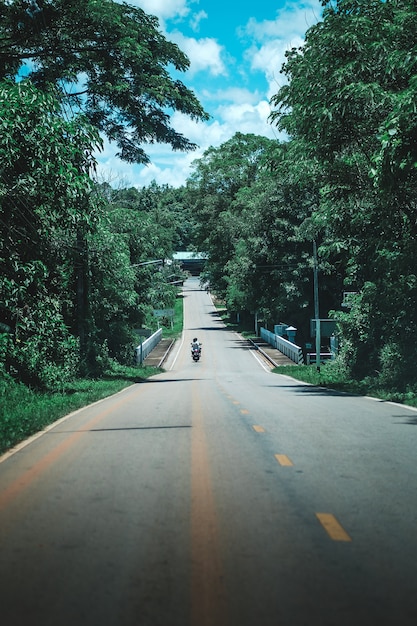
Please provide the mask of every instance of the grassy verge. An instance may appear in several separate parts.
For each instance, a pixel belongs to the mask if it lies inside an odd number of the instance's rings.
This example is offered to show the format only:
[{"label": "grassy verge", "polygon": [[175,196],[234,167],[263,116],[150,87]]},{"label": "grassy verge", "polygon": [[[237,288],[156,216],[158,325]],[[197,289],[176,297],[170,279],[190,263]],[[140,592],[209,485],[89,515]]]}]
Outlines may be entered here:
[{"label": "grassy verge", "polygon": [[160,371],[156,368],[124,367],[119,366],[98,380],[82,379],[67,385],[61,393],[42,393],[29,388],[12,380],[0,381],[0,453],[4,452],[29,436],[41,430],[58,419],[80,408],[111,395],[134,383],[145,379]]},{"label": "grassy verge", "polygon": [[229,313],[229,312],[222,303],[218,301],[213,297],[213,300],[218,313],[221,318],[227,327],[239,333],[245,337],[253,337],[254,331],[253,322],[248,320],[237,320],[235,315]]},{"label": "grassy verge", "polygon": [[[417,408],[417,386],[404,391],[382,388],[376,379],[368,378],[364,380],[356,380],[349,378],[343,370],[334,363],[325,363],[320,368],[320,372],[315,365],[291,366],[282,366],[272,369],[274,373],[287,375],[293,378],[313,385],[320,386],[355,395],[369,395],[383,400],[401,403]],[[237,331],[244,337],[253,338],[253,331],[248,324],[238,323],[229,313],[223,302],[215,302],[216,307],[225,324],[231,329]]]},{"label": "grassy verge", "polygon": [[163,327],[163,337],[176,339],[181,335],[183,328],[183,301],[184,299],[182,295],[180,295],[176,298],[174,310],[174,314],[173,327]]},{"label": "grassy verge", "polygon": [[[157,368],[143,367],[127,367],[115,365],[101,378],[96,380],[86,379],[78,380],[66,385],[61,393],[44,393],[30,389],[23,384],[19,384],[8,378],[0,378],[0,454],[62,417],[74,411],[118,392],[130,385],[145,379],[161,371]],[[173,328],[164,328],[163,333],[164,338],[176,338],[181,334],[183,327],[183,297],[177,297],[175,305],[175,314]]]},{"label": "grassy verge", "polygon": [[294,366],[282,366],[274,368],[273,372],[279,374],[283,374],[310,384],[324,387],[356,395],[369,395],[383,400],[401,403],[410,406],[417,407],[417,393],[413,388],[403,392],[401,391],[387,389],[379,386],[376,380],[368,379],[360,381],[347,378],[345,374],[334,364],[329,363],[321,366],[320,373],[314,365]]},{"label": "grassy verge", "polygon": [[274,373],[287,375],[299,380],[313,385],[322,386],[357,395],[366,395],[367,391],[367,387],[364,383],[357,381],[348,379],[338,370],[330,364],[325,364],[320,367],[320,373],[314,365],[286,366],[281,366],[273,369]]}]

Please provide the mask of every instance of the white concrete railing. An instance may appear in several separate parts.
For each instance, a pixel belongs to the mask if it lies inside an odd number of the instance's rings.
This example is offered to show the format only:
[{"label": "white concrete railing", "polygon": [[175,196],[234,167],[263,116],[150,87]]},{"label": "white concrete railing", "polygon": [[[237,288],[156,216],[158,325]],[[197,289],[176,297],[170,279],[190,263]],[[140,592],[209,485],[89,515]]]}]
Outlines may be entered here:
[{"label": "white concrete railing", "polygon": [[261,338],[268,343],[278,350],[297,364],[300,365],[304,364],[303,352],[301,347],[296,345],[280,336],[273,333],[264,328],[261,328],[260,331]]},{"label": "white concrete railing", "polygon": [[144,341],[140,345],[136,347],[135,352],[135,358],[137,364],[142,364],[144,360],[148,355],[160,341],[162,337],[162,329],[161,328]]}]

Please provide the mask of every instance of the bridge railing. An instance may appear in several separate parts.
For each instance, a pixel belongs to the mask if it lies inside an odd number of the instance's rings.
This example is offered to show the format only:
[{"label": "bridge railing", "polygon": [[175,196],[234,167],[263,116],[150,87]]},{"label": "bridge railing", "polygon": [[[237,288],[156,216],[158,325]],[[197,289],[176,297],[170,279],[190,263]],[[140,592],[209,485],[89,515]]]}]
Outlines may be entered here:
[{"label": "bridge railing", "polygon": [[261,338],[268,343],[278,350],[286,356],[295,363],[300,365],[304,364],[303,352],[301,347],[296,345],[280,336],[273,333],[264,328],[260,329]]},{"label": "bridge railing", "polygon": [[162,337],[162,328],[157,331],[144,341],[140,345],[136,347],[135,352],[135,358],[137,364],[142,364],[144,360],[160,341]]}]

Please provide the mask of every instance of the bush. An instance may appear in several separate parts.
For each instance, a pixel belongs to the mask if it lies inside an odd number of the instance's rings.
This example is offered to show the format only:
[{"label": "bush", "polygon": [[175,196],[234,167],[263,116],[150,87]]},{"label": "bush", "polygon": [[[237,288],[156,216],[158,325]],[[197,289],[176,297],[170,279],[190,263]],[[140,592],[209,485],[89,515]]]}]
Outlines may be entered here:
[{"label": "bush", "polygon": [[50,391],[59,391],[65,383],[69,382],[77,376],[79,368],[79,343],[76,338],[68,334],[65,327],[59,321],[55,324],[51,324],[47,332],[40,332],[36,334],[32,334],[10,345],[6,362],[9,371],[20,381],[29,386]]}]

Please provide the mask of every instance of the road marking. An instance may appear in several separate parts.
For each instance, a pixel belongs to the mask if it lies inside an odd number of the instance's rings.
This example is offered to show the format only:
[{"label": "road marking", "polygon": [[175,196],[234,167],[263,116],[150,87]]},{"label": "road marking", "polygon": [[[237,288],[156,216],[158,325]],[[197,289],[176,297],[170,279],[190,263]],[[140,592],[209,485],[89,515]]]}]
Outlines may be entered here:
[{"label": "road marking", "polygon": [[192,391],[192,430],[191,453],[191,617],[191,624],[202,626],[225,626],[230,623],[227,614],[227,605],[225,591],[223,584],[224,576],[222,554],[220,543],[220,523],[216,506],[212,479],[207,437],[204,419],[204,407],[208,413],[211,409],[203,404],[197,383],[193,384]]},{"label": "road marking", "polygon": [[272,367],[272,365],[266,366],[262,360],[257,355],[253,350],[250,350],[250,353],[255,359],[258,363],[263,368],[265,372],[270,373],[271,373]]},{"label": "road marking", "polygon": [[351,538],[332,514],[326,513],[316,513],[316,516],[331,539],[335,541],[351,542],[353,540]]},{"label": "road marking", "polygon": [[275,454],[275,457],[278,462],[281,466],[293,466],[293,464],[289,457],[283,454]]},{"label": "road marking", "polygon": [[235,405],[239,405],[241,403],[235,400],[233,400],[233,404]]},{"label": "road marking", "polygon": [[[131,401],[131,395],[124,395],[115,403],[111,403],[111,396],[100,401],[94,404],[104,403],[107,399],[111,404],[108,406],[73,433],[65,438],[62,442],[54,447],[30,468],[16,478],[0,495],[0,511],[6,507],[16,497],[51,466],[59,460],[61,456],[83,436],[90,431],[96,426],[105,418],[125,403]],[[91,407],[84,407],[64,418],[66,419]],[[137,396],[141,391],[140,386],[133,396]],[[59,424],[60,420],[51,426],[48,431]],[[44,434],[43,430],[36,438]]]},{"label": "road marking", "polygon": [[241,411],[241,415],[242,414],[246,415],[249,414],[249,410],[245,409],[241,409],[240,413]]},{"label": "road marking", "polygon": [[256,432],[261,433],[265,432],[264,428],[262,426],[258,425],[253,425],[253,428]]},{"label": "road marking", "polygon": [[169,369],[169,371],[172,371],[175,366],[176,362],[181,351],[182,347],[184,343],[184,332],[182,332],[181,338],[181,342],[178,348],[177,352]]}]

